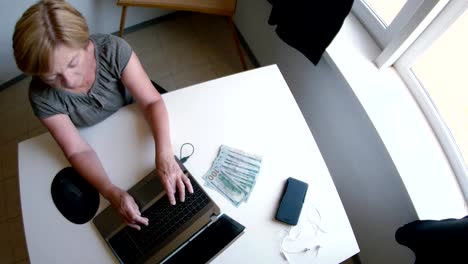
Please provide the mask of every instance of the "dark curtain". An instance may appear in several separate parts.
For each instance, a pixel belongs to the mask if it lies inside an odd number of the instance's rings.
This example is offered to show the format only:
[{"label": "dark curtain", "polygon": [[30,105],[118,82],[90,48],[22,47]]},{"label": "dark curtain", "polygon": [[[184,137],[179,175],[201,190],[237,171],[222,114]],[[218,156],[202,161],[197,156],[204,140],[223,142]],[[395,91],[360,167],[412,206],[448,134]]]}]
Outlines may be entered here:
[{"label": "dark curtain", "polygon": [[353,4],[353,0],[324,0],[320,1],[312,0],[268,0],[273,6],[268,22],[271,25],[277,25],[276,30],[277,34],[282,40],[302,53],[316,65],[317,65],[323,53],[339,31],[346,17],[349,13]]}]

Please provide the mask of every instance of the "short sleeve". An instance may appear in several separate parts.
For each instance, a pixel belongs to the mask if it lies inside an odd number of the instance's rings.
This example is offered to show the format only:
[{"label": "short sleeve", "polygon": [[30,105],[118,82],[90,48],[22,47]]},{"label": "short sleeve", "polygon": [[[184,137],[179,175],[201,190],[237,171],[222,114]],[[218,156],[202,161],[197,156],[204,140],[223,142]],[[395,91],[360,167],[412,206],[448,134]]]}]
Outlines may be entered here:
[{"label": "short sleeve", "polygon": [[111,35],[109,35],[111,48],[112,52],[116,52],[114,56],[115,60],[116,73],[118,78],[122,78],[121,77],[125,68],[129,61],[132,54],[132,49],[130,45],[123,39],[117,36]]},{"label": "short sleeve", "polygon": [[30,84],[29,91],[29,99],[31,107],[35,115],[36,116],[41,119],[49,117],[58,114],[67,114],[64,108],[60,104],[54,97],[48,96],[48,93],[44,90],[40,89],[47,89],[43,87],[37,87],[41,84],[33,79]]}]

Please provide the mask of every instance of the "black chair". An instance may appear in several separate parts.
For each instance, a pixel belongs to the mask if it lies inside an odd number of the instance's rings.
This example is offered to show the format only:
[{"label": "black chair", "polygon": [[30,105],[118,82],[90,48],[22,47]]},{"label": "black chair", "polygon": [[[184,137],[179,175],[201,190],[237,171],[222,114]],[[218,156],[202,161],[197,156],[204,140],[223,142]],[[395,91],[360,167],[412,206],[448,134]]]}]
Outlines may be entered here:
[{"label": "black chair", "polygon": [[416,259],[415,264],[438,263],[468,263],[468,216],[460,219],[447,219],[438,221],[432,220],[418,220],[407,224],[399,228],[396,232],[395,237],[397,242],[409,248],[415,253]]}]

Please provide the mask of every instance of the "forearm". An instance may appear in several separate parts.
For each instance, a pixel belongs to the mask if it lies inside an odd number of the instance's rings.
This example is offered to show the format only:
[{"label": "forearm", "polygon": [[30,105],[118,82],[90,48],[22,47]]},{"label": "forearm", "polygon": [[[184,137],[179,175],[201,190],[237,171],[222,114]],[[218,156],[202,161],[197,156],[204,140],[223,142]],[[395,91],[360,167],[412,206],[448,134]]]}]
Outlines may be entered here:
[{"label": "forearm", "polygon": [[113,191],[115,191],[115,187],[110,180],[103,167],[97,155],[94,150],[90,148],[90,149],[72,154],[68,159],[72,166],[77,170],[79,174],[83,177],[101,193],[105,198],[109,200]]},{"label": "forearm", "polygon": [[162,99],[160,99],[155,102],[147,106],[145,110],[145,116],[151,128],[153,136],[155,142],[156,152],[156,156],[160,155],[167,154],[173,155],[173,153],[170,135],[169,119],[167,110],[164,103]]},{"label": "forearm", "polygon": [[81,152],[77,152],[71,155],[68,159],[72,165],[80,174],[83,177],[101,193],[116,209],[126,223],[133,228],[139,230],[141,229],[139,225],[148,225],[148,219],[141,216],[138,206],[130,195],[116,186],[112,184],[103,167],[97,155],[93,149],[90,148]]}]

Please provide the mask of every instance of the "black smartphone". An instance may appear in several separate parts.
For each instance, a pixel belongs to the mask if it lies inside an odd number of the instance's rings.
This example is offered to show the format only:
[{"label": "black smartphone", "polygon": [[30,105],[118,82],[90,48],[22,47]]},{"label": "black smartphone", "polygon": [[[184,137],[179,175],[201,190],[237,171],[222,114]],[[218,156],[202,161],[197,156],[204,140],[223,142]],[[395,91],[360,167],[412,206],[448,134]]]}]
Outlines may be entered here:
[{"label": "black smartphone", "polygon": [[292,225],[297,225],[308,188],[308,184],[291,177],[287,179],[280,202],[276,215],[276,219],[285,223]]}]

